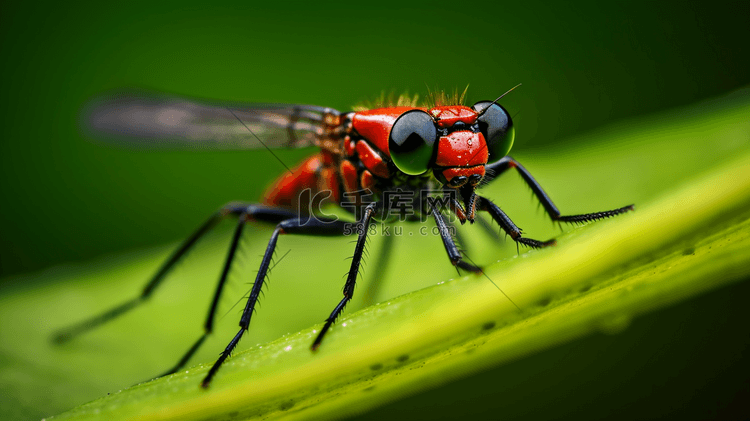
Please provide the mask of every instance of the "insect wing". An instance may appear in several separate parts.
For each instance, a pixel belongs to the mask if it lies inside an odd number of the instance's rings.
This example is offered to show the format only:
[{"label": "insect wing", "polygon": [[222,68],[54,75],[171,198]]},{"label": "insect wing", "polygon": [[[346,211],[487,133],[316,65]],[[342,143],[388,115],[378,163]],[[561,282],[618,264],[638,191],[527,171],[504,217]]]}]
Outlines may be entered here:
[{"label": "insect wing", "polygon": [[90,102],[84,110],[84,131],[93,138],[142,146],[161,146],[182,148],[245,149],[272,147],[284,147],[291,148],[318,145],[326,132],[326,124],[336,120],[340,113],[330,108],[306,105],[226,103],[190,99],[163,94],[140,91],[126,91],[103,95]]}]

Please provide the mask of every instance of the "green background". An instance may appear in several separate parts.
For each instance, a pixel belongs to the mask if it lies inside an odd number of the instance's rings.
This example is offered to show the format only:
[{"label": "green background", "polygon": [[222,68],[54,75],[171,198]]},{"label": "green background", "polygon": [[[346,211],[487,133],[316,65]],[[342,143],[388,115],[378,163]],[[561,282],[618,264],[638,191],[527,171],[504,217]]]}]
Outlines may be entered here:
[{"label": "green background", "polygon": [[[88,99],[106,90],[132,86],[207,98],[240,101],[309,103],[342,109],[386,91],[426,92],[426,86],[450,89],[469,85],[469,102],[493,98],[520,82],[524,85],[503,101],[518,125],[515,152],[532,169],[534,153],[566,150],[597,136],[568,138],[616,121],[631,122],[639,116],[727,93],[750,82],[746,3],[665,2],[579,3],[572,5],[526,2],[467,4],[426,2],[405,7],[403,3],[346,3],[332,8],[314,2],[208,7],[200,3],[129,2],[117,4],[3,5],[3,114],[0,261],[0,292],[11,294],[46,276],[23,274],[52,267],[51,273],[81,270],[95,257],[97,265],[125,263],[156,251],[162,254],[223,203],[236,199],[255,200],[283,168],[263,151],[195,152],[127,149],[83,139],[78,125],[79,111]],[[621,335],[593,337],[527,358],[504,369],[429,392],[368,415],[374,420],[411,410],[427,419],[469,413],[481,418],[490,410],[516,417],[554,418],[556,413],[594,418],[620,416],[657,417],[673,411],[696,418],[732,414],[748,391],[748,370],[741,357],[747,348],[747,328],[736,327],[748,315],[737,299],[748,296],[746,285],[724,289],[635,322]],[[566,209],[584,212],[601,200],[584,198],[571,209],[570,194],[552,195]],[[603,389],[591,377],[611,376],[624,379],[619,389]],[[318,313],[298,315],[289,332],[318,321]],[[278,151],[284,161],[292,165],[310,151]],[[663,381],[657,390],[641,390],[644,374]],[[700,344],[676,333],[686,326],[699,331]],[[495,377],[517,373],[500,390],[489,388]],[[200,360],[210,360],[224,337],[217,339]],[[438,262],[445,262],[439,243],[428,248]],[[521,209],[534,210],[522,188]],[[108,340],[141,343],[138,336]],[[684,168],[680,181],[701,168]],[[172,357],[154,354],[159,367]],[[245,291],[237,285],[229,303]],[[517,197],[510,195],[498,200],[503,206]],[[197,327],[204,310],[201,306],[194,318]],[[490,403],[480,407],[467,396]],[[173,346],[181,350],[192,336]],[[94,348],[92,358],[107,358]],[[718,349],[731,349],[732,359]],[[25,407],[19,418],[34,412]]]},{"label": "green background", "polygon": [[[244,5],[205,6],[204,2],[171,2],[67,3],[63,4],[21,3],[3,5],[3,134],[0,153],[2,161],[0,271],[9,275],[128,249],[180,239],[207,215],[229,200],[255,200],[283,168],[261,151],[184,152],[130,150],[84,140],[78,130],[79,109],[89,98],[106,90],[134,86],[206,98],[264,102],[310,103],[344,109],[386,91],[426,93],[426,85],[448,89],[469,87],[469,101],[493,98],[520,82],[524,85],[502,102],[517,118],[516,150],[533,152],[573,134],[611,122],[725,93],[750,82],[746,21],[749,3],[695,2],[582,2],[574,3],[483,2],[472,7],[458,2],[346,2],[333,7],[320,3],[250,2]],[[283,151],[278,154],[291,166],[308,152]]]}]

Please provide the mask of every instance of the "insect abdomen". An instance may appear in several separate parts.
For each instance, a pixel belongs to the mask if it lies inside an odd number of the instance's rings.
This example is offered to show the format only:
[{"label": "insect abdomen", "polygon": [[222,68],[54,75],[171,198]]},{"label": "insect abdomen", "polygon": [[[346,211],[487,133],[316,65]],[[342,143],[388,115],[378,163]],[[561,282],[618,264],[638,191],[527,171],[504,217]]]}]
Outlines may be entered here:
[{"label": "insect abdomen", "polygon": [[[293,209],[305,210],[316,209],[324,203],[339,203],[341,199],[337,172],[331,154],[325,151],[321,151],[305,160],[291,171],[285,173],[275,181],[263,195],[262,203],[269,206],[276,206]],[[309,194],[305,192],[309,189]]]}]

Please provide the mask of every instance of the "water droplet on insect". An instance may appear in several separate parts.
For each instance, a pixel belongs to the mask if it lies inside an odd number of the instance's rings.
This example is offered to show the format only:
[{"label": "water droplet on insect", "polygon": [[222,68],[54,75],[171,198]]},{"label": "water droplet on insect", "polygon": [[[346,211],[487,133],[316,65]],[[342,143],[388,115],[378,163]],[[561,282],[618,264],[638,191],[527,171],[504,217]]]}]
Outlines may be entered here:
[{"label": "water droplet on insect", "polygon": [[345,327],[347,326],[347,323],[343,323],[342,326]]},{"label": "water droplet on insect", "polygon": [[291,345],[288,346],[283,349],[288,352],[289,351],[293,348],[292,347]]}]

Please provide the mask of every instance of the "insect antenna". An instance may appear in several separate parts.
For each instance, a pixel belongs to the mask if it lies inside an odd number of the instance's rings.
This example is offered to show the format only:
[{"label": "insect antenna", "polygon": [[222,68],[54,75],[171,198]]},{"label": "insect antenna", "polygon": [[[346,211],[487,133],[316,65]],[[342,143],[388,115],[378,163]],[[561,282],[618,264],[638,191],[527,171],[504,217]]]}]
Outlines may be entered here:
[{"label": "insect antenna", "polygon": [[293,174],[292,170],[264,143],[243,121],[239,118],[231,108],[226,107],[227,110],[248,130],[268,152],[272,154],[276,159],[279,162],[285,167],[290,174]]},{"label": "insect antenna", "polygon": [[[507,94],[513,90],[521,85],[520,82],[519,84],[507,91],[490,104],[490,105],[480,112],[477,116],[478,117],[482,115],[489,109],[492,104],[494,104]],[[483,147],[478,149],[470,158],[470,160],[483,151],[488,149],[489,145],[485,143]],[[520,114],[520,109],[510,118],[515,122],[516,116]],[[491,177],[487,182],[492,181]]]},{"label": "insect antenna", "polygon": [[493,104],[495,104],[506,95],[517,88],[523,84],[519,82],[519,84],[513,87],[501,95],[497,98],[481,112],[477,115],[479,116],[483,115]]},{"label": "insect antenna", "polygon": [[[518,305],[496,284],[480,267],[480,272],[502,293],[508,300],[510,302],[520,311],[518,312],[522,311]],[[469,257],[466,253],[462,253],[467,260],[475,266],[479,267]]]}]

